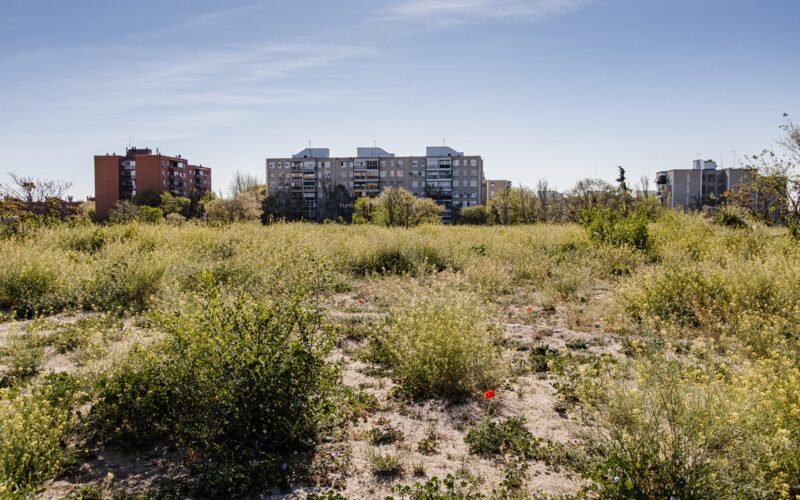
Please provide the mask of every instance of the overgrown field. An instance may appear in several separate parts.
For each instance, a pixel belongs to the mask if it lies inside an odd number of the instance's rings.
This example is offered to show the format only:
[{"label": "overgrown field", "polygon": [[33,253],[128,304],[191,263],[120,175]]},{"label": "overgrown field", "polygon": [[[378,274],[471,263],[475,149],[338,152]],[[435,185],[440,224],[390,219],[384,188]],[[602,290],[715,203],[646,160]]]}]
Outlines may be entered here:
[{"label": "overgrown field", "polygon": [[594,224],[392,229],[370,226],[289,224],[179,225],[60,226],[0,241],[0,498],[28,496],[98,498],[141,496],[227,498],[289,493],[327,498],[605,498],[793,498],[800,494],[800,245],[782,231],[761,226],[724,227],[698,216],[665,213],[653,222],[597,218]]}]

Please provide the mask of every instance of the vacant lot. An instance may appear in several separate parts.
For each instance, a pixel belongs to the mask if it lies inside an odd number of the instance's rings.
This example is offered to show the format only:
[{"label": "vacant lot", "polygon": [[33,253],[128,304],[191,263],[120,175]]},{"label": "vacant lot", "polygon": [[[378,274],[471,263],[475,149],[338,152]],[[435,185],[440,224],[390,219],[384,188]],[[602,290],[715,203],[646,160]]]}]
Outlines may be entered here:
[{"label": "vacant lot", "polygon": [[628,247],[623,239],[602,242],[577,225],[468,228],[428,226],[412,229],[300,224],[205,226],[140,225],[56,227],[0,242],[0,497],[40,494],[46,497],[171,496],[224,497],[287,493],[335,498],[508,498],[593,496],[631,498],[769,498],[800,496],[800,245],[779,230],[762,227],[726,228],[697,217],[666,212]]}]

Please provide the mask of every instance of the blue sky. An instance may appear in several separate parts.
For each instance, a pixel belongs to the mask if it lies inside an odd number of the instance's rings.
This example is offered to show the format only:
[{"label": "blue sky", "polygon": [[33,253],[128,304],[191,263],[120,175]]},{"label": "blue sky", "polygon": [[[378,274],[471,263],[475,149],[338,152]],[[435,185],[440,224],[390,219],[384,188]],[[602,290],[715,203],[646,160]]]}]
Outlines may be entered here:
[{"label": "blue sky", "polygon": [[213,167],[215,189],[226,188],[233,171],[263,174],[266,156],[287,156],[307,146],[330,147],[334,155],[354,155],[356,147],[376,144],[399,155],[424,154],[424,146],[446,144],[466,153],[484,156],[486,175],[532,186],[543,177],[560,190],[569,188],[579,178],[596,175],[612,181],[616,165],[624,165],[632,179],[664,169],[689,167],[697,155],[732,165],[734,149],[739,159],[774,144],[784,112],[800,118],[798,58],[800,1],[794,0],[163,0],[4,0],[0,22],[0,171],[72,180],[75,197],[93,193],[92,155],[124,151],[130,136],[134,146],[155,148]]}]

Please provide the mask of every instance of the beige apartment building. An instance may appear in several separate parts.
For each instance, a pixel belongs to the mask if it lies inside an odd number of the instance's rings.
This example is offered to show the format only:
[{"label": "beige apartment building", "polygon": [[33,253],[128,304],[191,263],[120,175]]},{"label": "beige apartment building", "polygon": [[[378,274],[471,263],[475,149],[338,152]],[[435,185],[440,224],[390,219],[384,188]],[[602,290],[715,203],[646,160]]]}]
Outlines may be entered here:
[{"label": "beige apartment building", "polygon": [[424,156],[397,156],[378,147],[358,148],[355,157],[331,157],[328,148],[308,148],[288,158],[267,158],[266,163],[267,195],[273,199],[278,199],[289,216],[311,220],[321,220],[329,217],[331,203],[340,203],[344,194],[352,200],[365,196],[369,197],[378,196],[386,187],[402,187],[418,197],[432,198],[443,207],[443,222],[452,222],[462,207],[482,204],[483,161],[481,156],[466,155],[451,148],[444,147],[428,147]]},{"label": "beige apartment building", "polygon": [[694,160],[692,169],[678,169],[656,173],[657,194],[664,206],[670,208],[681,208],[685,210],[698,210],[706,206],[716,204],[723,194],[740,184],[750,182],[748,170],[739,168],[723,169],[717,169],[717,164],[710,160]]}]

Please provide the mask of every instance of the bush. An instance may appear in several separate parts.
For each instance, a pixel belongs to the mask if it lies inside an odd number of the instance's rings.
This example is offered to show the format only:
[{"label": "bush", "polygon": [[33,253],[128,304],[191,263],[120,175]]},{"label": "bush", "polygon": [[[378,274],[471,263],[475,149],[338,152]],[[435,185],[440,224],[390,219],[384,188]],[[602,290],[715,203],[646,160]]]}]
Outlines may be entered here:
[{"label": "bush", "polygon": [[793,361],[777,356],[769,362],[751,366],[732,374],[711,362],[713,350],[702,348],[685,363],[665,354],[635,360],[618,367],[607,366],[610,370],[584,374],[578,388],[580,398],[590,411],[584,412],[594,430],[585,443],[591,454],[589,474],[603,498],[780,498],[800,494],[800,462],[797,451],[800,440],[800,403],[797,398],[800,381],[800,373]]},{"label": "bush", "polygon": [[447,263],[443,256],[435,248],[428,246],[411,246],[411,248],[379,248],[356,260],[351,266],[353,274],[360,276],[371,274],[390,275],[401,275],[423,273],[432,271],[439,272],[447,268]]},{"label": "bush", "polygon": [[84,306],[105,311],[128,311],[141,312],[148,308],[154,296],[160,291],[164,274],[166,270],[164,264],[155,260],[152,256],[134,254],[123,258],[112,260],[99,269],[93,280],[85,286],[83,302]]},{"label": "bush", "polygon": [[462,224],[471,225],[484,225],[488,224],[488,214],[485,206],[481,205],[475,206],[466,206],[461,208],[459,214],[458,222]]},{"label": "bush", "polygon": [[588,233],[591,240],[596,243],[618,246],[627,245],[642,250],[648,249],[649,245],[648,219],[642,213],[636,213],[625,215],[619,211],[608,209],[591,209],[583,212],[582,217],[582,224]]},{"label": "bush", "polygon": [[49,314],[57,312],[69,306],[72,301],[68,292],[62,284],[62,280],[54,262],[48,260],[43,256],[32,253],[25,256],[16,253],[12,255],[0,255],[5,258],[3,264],[0,268],[0,309],[11,311],[17,318],[30,318],[40,314]]},{"label": "bush", "polygon": [[493,328],[487,324],[482,312],[475,307],[475,302],[465,297],[453,295],[435,295],[423,297],[404,297],[397,300],[408,305],[395,307],[391,310],[388,330],[382,344],[389,354],[389,362],[404,392],[413,398],[436,398],[457,399],[482,394],[484,390],[497,386],[504,374],[504,365],[494,344]]},{"label": "bush", "polygon": [[37,394],[32,395],[12,394],[6,390],[0,392],[0,472],[0,498],[25,498],[35,492],[41,483],[56,476],[64,465],[67,457],[64,444],[65,434],[68,421],[68,411],[52,405],[44,398]]},{"label": "bush", "polygon": [[734,206],[724,206],[714,215],[714,221],[720,225],[735,228],[746,228],[748,225],[744,211]]},{"label": "bush", "polygon": [[154,224],[158,224],[164,222],[164,212],[161,208],[146,206],[139,206],[138,209],[137,220],[144,223]]},{"label": "bush", "polygon": [[468,431],[464,439],[469,448],[470,453],[484,457],[490,457],[500,455],[509,454],[524,458],[534,458],[534,449],[538,446],[538,442],[525,427],[525,419],[520,417],[510,417],[500,422],[496,421],[489,417],[485,417],[479,424]]},{"label": "bush", "polygon": [[308,310],[292,299],[272,304],[260,304],[247,295],[226,296],[210,282],[202,296],[171,310],[157,313],[154,319],[167,336],[157,355],[136,354],[128,364],[102,382],[99,398],[92,410],[91,421],[101,440],[142,446],[164,436],[212,456],[220,467],[237,457],[245,461],[230,464],[244,467],[250,462],[275,464],[273,454],[283,454],[313,446],[317,432],[329,420],[333,385],[337,379],[337,371],[327,360],[335,339],[329,328],[322,326],[319,314]]},{"label": "bush", "polygon": [[387,452],[383,453],[375,449],[371,449],[368,456],[369,467],[374,475],[381,478],[393,478],[404,474],[404,463],[402,457],[396,453]]}]

